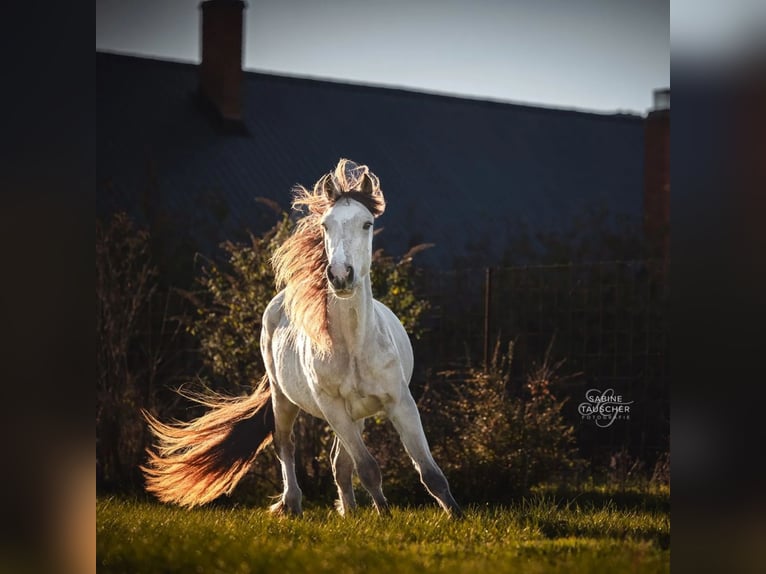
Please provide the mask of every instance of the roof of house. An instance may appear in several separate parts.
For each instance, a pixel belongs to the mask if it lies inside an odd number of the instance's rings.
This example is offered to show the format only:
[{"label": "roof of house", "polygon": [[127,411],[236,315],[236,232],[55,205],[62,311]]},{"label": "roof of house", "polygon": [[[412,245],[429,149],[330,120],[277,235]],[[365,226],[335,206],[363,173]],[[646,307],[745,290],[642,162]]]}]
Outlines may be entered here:
[{"label": "roof of house", "polygon": [[125,209],[139,217],[161,217],[193,236],[202,249],[247,228],[259,232],[274,223],[274,212],[255,198],[267,197],[288,208],[293,184],[311,185],[343,156],[368,165],[380,178],[388,207],[379,224],[386,229],[376,239],[390,254],[404,253],[412,243],[431,242],[436,246],[423,254],[428,261],[447,266],[480,250],[490,260],[498,258],[504,244],[520,224],[537,231],[560,228],[588,208],[606,209],[609,213],[640,221],[642,209],[644,119],[638,116],[608,115],[544,108],[249,72],[245,72],[244,134],[227,133],[201,111],[196,95],[198,80],[196,65],[97,52],[97,213]]}]

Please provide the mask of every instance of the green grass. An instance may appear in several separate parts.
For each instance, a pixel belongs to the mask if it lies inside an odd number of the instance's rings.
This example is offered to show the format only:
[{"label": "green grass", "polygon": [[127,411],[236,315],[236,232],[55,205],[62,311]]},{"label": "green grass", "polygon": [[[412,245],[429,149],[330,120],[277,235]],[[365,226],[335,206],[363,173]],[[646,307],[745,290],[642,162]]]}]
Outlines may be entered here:
[{"label": "green grass", "polygon": [[567,501],[542,494],[507,507],[467,507],[465,520],[451,521],[437,508],[392,508],[392,517],[380,518],[368,507],[345,519],[328,508],[308,508],[300,519],[272,517],[263,507],[215,507],[187,510],[151,502],[110,497],[97,500],[97,564],[99,572],[149,573],[154,572],[215,573],[300,572],[341,574],[363,572],[395,572],[399,573],[452,572],[532,573],[539,572],[669,572],[670,517],[666,509],[650,507],[622,508],[609,501],[601,504],[576,499]]}]

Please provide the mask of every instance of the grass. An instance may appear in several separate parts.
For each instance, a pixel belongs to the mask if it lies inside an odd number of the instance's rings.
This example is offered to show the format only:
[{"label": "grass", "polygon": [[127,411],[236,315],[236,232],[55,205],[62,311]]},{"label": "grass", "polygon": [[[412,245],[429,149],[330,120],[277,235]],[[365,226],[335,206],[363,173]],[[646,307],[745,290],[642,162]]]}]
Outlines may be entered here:
[{"label": "grass", "polygon": [[667,509],[648,507],[622,508],[608,501],[602,504],[574,499],[566,501],[542,493],[508,507],[468,507],[463,521],[451,521],[437,508],[393,508],[391,518],[380,518],[368,507],[345,519],[326,507],[306,509],[300,519],[272,517],[261,507],[221,506],[187,510],[143,500],[110,497],[97,500],[97,566],[99,572],[121,572],[288,573],[299,572],[342,574],[362,572],[422,573],[427,572],[471,573],[476,572],[669,572],[670,517]]}]

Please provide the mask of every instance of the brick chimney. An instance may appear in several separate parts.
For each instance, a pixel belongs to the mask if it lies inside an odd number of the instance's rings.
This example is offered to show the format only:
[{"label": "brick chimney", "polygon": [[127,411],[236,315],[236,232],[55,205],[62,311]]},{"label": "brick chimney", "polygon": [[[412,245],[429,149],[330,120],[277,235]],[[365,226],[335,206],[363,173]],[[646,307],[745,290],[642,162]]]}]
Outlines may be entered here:
[{"label": "brick chimney", "polygon": [[200,5],[202,16],[202,57],[199,80],[199,92],[205,102],[226,125],[241,125],[243,116],[243,76],[242,63],[243,41],[243,12],[246,6],[243,0],[205,0]]},{"label": "brick chimney", "polygon": [[654,90],[654,108],[648,113],[645,123],[644,148],[644,199],[643,203],[644,223],[644,232],[650,251],[650,255],[663,261],[663,267],[667,266],[669,260],[670,240],[670,89]]}]

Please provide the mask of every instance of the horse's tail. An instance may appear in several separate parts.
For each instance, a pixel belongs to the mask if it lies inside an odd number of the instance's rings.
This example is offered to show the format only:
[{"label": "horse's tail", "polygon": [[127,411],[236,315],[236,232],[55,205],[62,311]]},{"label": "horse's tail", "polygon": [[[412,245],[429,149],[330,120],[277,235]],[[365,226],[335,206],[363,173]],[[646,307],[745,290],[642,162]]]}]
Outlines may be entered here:
[{"label": "horse's tail", "polygon": [[207,503],[224,493],[229,494],[247,471],[260,451],[270,443],[275,426],[268,378],[264,377],[254,393],[247,397],[201,396],[197,395],[190,398],[212,409],[199,418],[186,423],[164,424],[144,410],[143,414],[156,440],[155,450],[147,449],[149,457],[146,465],[141,467],[146,481],[146,490],[154,494],[163,502],[171,502],[190,507]]}]

